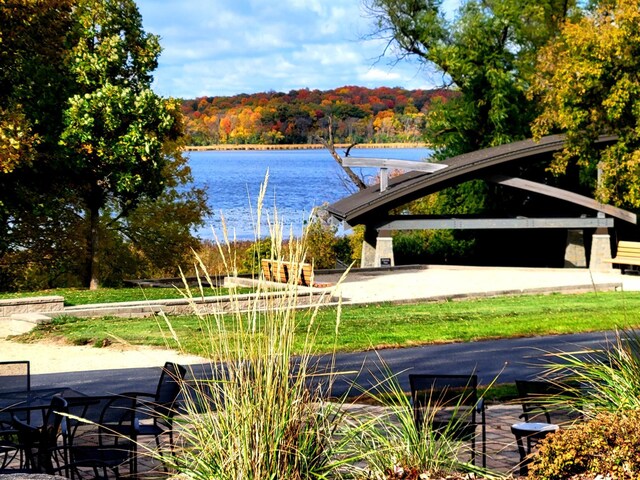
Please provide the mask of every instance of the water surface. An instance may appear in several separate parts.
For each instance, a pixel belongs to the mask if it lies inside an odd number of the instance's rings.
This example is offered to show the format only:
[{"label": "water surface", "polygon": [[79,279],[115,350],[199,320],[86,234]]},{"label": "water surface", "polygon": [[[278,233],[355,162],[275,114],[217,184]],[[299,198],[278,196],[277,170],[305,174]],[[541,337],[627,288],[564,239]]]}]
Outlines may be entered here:
[{"label": "water surface", "polygon": [[[269,173],[263,215],[272,219],[276,211],[287,233],[292,226],[294,235],[299,235],[313,208],[328,203],[332,203],[354,192],[355,188],[327,150],[308,149],[308,150],[195,151],[187,153],[196,186],[207,186],[209,194],[209,203],[214,215],[206,219],[206,227],[198,230],[197,234],[204,239],[213,239],[213,230],[222,238],[222,217],[224,216],[231,238],[242,240],[251,240],[255,238],[256,207],[261,185]],[[428,156],[429,149],[408,148],[404,149],[355,149],[350,152],[354,157],[390,158],[408,160],[419,160]],[[362,168],[354,170],[369,183],[374,181],[378,172],[375,168]],[[260,234],[266,237],[269,228],[263,223]]]}]

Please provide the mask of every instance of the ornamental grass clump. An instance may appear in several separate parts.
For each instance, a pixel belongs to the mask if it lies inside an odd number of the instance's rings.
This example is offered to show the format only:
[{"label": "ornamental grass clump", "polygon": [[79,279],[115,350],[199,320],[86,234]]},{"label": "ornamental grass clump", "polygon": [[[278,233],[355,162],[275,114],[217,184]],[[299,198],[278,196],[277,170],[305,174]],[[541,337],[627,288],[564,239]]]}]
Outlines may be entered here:
[{"label": "ornamental grass clump", "polygon": [[586,418],[592,417],[603,411],[613,412],[620,411],[640,410],[640,335],[633,329],[615,332],[615,338],[599,349],[554,353],[550,355],[551,360],[546,366],[545,376],[565,389],[566,395],[558,396],[558,401],[568,406]]},{"label": "ornamental grass clump", "polygon": [[384,364],[375,387],[362,393],[372,402],[381,406],[377,411],[375,416],[361,416],[357,418],[358,440],[356,447],[366,464],[361,477],[373,480],[418,480],[496,478],[501,477],[462,459],[469,458],[469,442],[457,439],[456,430],[469,419],[463,417],[468,413],[454,414],[448,422],[436,429],[438,422],[435,417],[441,408],[449,408],[461,412],[458,405],[439,405],[435,397],[430,405],[425,406],[423,418],[420,425],[416,425],[411,398],[403,390],[394,374]]},{"label": "ornamental grass clump", "polygon": [[[241,480],[341,478],[344,464],[349,460],[344,447],[348,440],[339,432],[341,405],[324,401],[323,392],[331,384],[331,372],[320,375],[313,371],[311,358],[314,353],[314,322],[320,298],[311,306],[300,309],[300,288],[297,283],[300,273],[292,270],[288,282],[277,292],[269,291],[262,275],[257,278],[257,293],[248,299],[232,293],[227,307],[205,312],[194,300],[193,309],[199,320],[194,334],[202,336],[203,350],[211,360],[203,375],[193,372],[194,381],[185,388],[185,412],[178,427],[179,435],[175,455],[166,455],[162,460],[181,476],[197,479]],[[305,260],[305,238],[292,239],[285,244],[282,240],[282,228],[276,219],[269,223],[272,259],[286,259],[296,266]],[[294,351],[294,335],[302,315],[310,316],[302,351]],[[260,238],[262,204],[266,181],[258,201],[256,238]],[[236,271],[233,259],[224,255],[227,271],[231,274]],[[211,281],[199,260],[196,269],[204,281]],[[225,254],[225,243],[219,242],[220,253]],[[196,298],[199,292],[189,291],[191,297]]]}]

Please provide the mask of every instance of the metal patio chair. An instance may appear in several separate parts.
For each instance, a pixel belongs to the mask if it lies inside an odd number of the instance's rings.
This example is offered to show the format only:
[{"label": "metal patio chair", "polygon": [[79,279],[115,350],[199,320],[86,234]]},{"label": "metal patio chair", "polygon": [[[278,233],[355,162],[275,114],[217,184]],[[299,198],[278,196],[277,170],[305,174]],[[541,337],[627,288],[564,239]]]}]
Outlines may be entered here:
[{"label": "metal patio chair", "polygon": [[468,441],[471,445],[471,462],[475,465],[477,453],[476,449],[478,441],[478,428],[480,432],[482,466],[486,468],[486,430],[485,411],[483,399],[478,397],[477,384],[477,375],[472,375],[409,374],[409,379],[414,415],[414,420],[418,429],[431,428],[436,435],[446,435],[455,440]]},{"label": "metal patio chair", "polygon": [[172,455],[174,450],[174,419],[179,406],[179,399],[182,389],[182,384],[187,370],[184,366],[170,362],[166,362],[162,369],[155,393],[147,393],[133,392],[121,394],[125,396],[135,398],[137,402],[136,427],[136,438],[142,436],[153,436],[159,450],[161,446],[161,436],[167,435]]},{"label": "metal patio chair", "polygon": [[70,478],[120,478],[124,472],[134,477],[137,472],[137,451],[135,447],[136,434],[135,429],[136,399],[117,395],[107,395],[105,396],[90,396],[68,399],[68,416],[65,420],[64,442],[68,462],[65,468]]},{"label": "metal patio chair", "polygon": [[63,475],[67,462],[67,457],[64,444],[62,440],[63,428],[63,421],[67,412],[67,403],[65,399],[57,395],[52,397],[50,404],[44,413],[42,425],[35,426],[16,418],[13,419],[12,426],[16,431],[25,456],[24,466],[18,470],[33,473],[44,473],[52,475]]},{"label": "metal patio chair", "polygon": [[[0,469],[4,469],[17,459],[21,468],[25,466],[25,461],[23,449],[17,437],[17,433],[15,429],[12,425],[12,420],[15,415],[6,410],[3,401],[0,405]],[[2,398],[3,394],[17,392],[29,392],[31,388],[30,371],[30,361],[6,361],[0,362],[0,403]],[[20,419],[26,421],[30,421],[30,415],[28,411],[20,413]]]}]

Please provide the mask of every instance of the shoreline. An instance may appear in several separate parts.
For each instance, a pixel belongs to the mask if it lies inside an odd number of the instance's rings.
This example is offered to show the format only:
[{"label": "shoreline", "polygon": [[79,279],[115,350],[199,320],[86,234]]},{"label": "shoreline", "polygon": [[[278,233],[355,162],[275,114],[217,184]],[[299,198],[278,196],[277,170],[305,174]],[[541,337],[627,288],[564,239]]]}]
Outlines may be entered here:
[{"label": "shoreline", "polygon": [[[273,145],[251,144],[217,144],[219,145],[201,146],[188,146],[184,147],[184,151],[222,151],[245,150],[294,150],[317,149],[325,149],[324,145],[320,144],[293,144]],[[354,145],[353,149],[377,149],[412,148],[429,148],[426,143],[386,143],[382,144],[366,143]],[[339,143],[334,145],[335,148],[347,148],[352,144],[346,143]]]}]

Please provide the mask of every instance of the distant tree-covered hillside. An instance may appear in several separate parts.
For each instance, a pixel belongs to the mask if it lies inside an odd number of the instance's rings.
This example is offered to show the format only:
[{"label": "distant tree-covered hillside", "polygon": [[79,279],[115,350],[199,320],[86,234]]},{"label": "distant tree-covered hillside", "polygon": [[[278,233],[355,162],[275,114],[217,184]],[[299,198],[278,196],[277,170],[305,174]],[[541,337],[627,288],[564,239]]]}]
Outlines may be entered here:
[{"label": "distant tree-covered hillside", "polygon": [[303,89],[293,90],[288,93],[272,92],[238,95],[230,97],[204,97],[182,101],[182,110],[186,118],[186,131],[191,145],[238,144],[292,144],[317,143],[316,136],[328,137],[331,128],[335,143],[351,143],[418,142],[423,141],[422,132],[429,107],[434,100],[447,101],[454,93],[446,90],[411,90],[383,87],[372,89],[354,86],[347,86],[327,91]]}]

